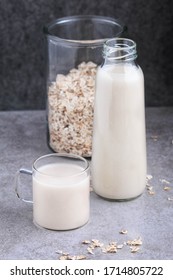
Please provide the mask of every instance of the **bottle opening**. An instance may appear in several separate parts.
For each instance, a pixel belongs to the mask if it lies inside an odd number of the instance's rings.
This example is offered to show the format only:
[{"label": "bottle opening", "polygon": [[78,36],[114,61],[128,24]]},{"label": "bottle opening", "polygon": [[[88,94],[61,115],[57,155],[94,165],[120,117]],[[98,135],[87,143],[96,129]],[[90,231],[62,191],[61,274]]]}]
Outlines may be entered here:
[{"label": "bottle opening", "polygon": [[104,58],[106,58],[110,60],[123,61],[130,61],[136,59],[137,55],[136,46],[136,44],[133,40],[124,38],[114,38],[106,41],[104,45],[103,54]]}]

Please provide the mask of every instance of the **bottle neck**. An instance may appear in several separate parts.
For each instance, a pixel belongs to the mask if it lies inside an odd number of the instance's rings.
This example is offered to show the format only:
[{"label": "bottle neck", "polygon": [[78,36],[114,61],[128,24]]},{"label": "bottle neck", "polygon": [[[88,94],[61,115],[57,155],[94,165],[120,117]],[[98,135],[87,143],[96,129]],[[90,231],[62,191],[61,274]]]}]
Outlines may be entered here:
[{"label": "bottle neck", "polygon": [[137,58],[136,43],[132,40],[124,38],[116,38],[114,39],[110,39],[105,42],[103,49],[103,55],[106,64],[124,63],[125,62],[130,63],[134,63],[135,59]]}]

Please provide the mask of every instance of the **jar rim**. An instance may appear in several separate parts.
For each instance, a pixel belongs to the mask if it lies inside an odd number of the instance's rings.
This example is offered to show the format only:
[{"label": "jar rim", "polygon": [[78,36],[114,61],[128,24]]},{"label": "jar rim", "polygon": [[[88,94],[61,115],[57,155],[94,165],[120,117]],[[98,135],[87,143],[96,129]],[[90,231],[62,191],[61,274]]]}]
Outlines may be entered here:
[{"label": "jar rim", "polygon": [[70,45],[83,47],[101,45],[110,38],[108,36],[108,38],[85,40],[76,40],[63,38],[58,36],[52,32],[53,27],[62,25],[68,23],[83,20],[81,21],[87,20],[91,20],[92,22],[97,21],[108,23],[110,23],[119,28],[119,30],[116,34],[117,38],[125,29],[125,27],[123,23],[118,19],[117,19],[110,17],[95,15],[77,15],[73,16],[69,16],[56,19],[45,25],[44,24],[43,30],[44,34],[49,38],[50,38],[55,41],[58,41],[65,44],[69,44]]}]

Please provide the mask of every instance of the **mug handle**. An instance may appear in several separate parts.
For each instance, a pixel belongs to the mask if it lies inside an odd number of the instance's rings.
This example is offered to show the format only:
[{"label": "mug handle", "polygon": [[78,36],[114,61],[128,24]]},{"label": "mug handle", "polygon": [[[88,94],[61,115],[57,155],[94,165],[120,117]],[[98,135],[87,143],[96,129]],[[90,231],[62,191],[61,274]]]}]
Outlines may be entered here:
[{"label": "mug handle", "polygon": [[15,176],[15,192],[18,198],[23,201],[28,203],[32,203],[33,205],[33,201],[28,200],[23,198],[20,196],[18,188],[19,188],[19,184],[20,174],[31,175],[32,175],[32,171],[30,170],[26,170],[28,169],[20,168],[22,169],[18,170]]}]

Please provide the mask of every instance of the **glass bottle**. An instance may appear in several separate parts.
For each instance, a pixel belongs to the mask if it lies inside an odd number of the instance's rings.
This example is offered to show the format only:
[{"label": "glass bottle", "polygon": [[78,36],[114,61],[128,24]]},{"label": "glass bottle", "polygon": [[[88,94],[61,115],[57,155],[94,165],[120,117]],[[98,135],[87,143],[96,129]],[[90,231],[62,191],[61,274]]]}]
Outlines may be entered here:
[{"label": "glass bottle", "polygon": [[144,85],[144,78],[142,70],[137,64],[135,60],[137,56],[136,46],[135,42],[129,39],[121,38],[106,40],[103,50],[104,63],[98,68],[96,78],[95,106],[94,107],[94,122],[92,150],[92,171],[93,187],[96,193],[104,198],[116,200],[128,200],[140,196],[145,189],[146,177],[146,146],[145,123]]},{"label": "glass bottle", "polygon": [[97,66],[101,64],[103,44],[107,38],[117,37],[123,32],[124,26],[117,20],[109,17],[97,16],[84,15],[80,16],[74,16],[57,19],[44,27],[44,32],[46,36],[47,50],[47,109],[48,131],[48,143],[52,150],[56,152],[71,153],[87,157],[91,157],[92,142],[93,120],[94,93],[95,83],[95,78]]}]

